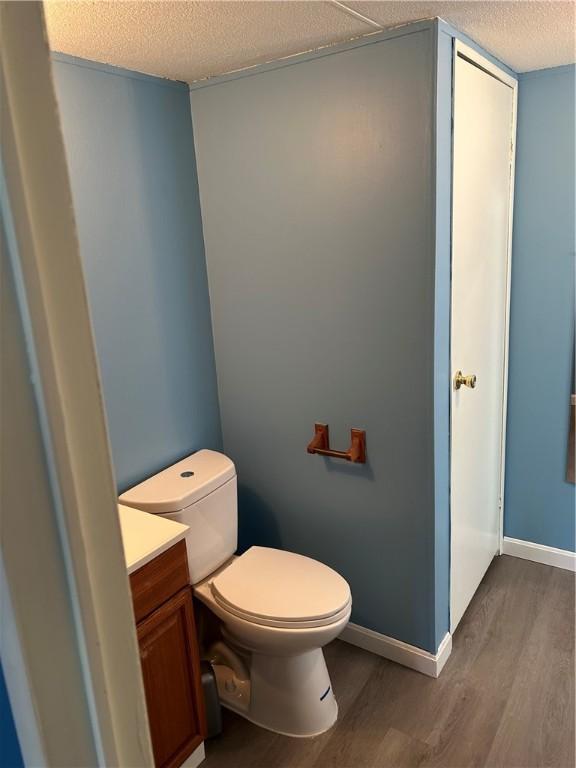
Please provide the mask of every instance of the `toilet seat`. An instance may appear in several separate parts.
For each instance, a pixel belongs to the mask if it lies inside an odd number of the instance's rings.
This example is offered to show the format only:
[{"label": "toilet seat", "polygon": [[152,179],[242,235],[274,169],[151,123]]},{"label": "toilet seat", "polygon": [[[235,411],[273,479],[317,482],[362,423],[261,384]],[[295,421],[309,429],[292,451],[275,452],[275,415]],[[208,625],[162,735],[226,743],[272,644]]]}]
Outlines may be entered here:
[{"label": "toilet seat", "polygon": [[350,609],[351,597],[349,585],[337,572],[320,562],[298,554],[270,548],[252,547],[215,576],[211,583],[211,590],[213,597],[220,607],[246,621],[273,627],[293,628],[320,627],[339,621]]}]

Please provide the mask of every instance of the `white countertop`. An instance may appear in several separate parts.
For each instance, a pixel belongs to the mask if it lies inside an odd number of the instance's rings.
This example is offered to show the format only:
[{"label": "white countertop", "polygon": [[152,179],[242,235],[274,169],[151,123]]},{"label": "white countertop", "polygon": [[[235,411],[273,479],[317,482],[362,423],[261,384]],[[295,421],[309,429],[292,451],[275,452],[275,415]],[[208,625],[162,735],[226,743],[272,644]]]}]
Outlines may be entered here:
[{"label": "white countertop", "polygon": [[189,528],[187,526],[165,518],[159,515],[149,513],[119,504],[118,509],[126,563],[128,574],[131,574],[184,538]]}]

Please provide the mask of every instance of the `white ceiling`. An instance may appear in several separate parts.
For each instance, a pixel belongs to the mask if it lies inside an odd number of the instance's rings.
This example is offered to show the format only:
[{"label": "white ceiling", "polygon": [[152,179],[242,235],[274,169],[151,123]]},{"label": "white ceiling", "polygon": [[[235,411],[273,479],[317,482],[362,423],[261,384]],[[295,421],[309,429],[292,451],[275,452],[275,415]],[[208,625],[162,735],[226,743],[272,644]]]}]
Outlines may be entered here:
[{"label": "white ceiling", "polygon": [[45,4],[50,46],[54,50],[147,73],[190,82],[368,34],[383,28],[419,19],[440,16],[471,37],[488,51],[519,72],[568,64],[575,61],[576,3],[571,1],[509,0],[433,2],[346,0],[342,3],[314,0],[261,0],[252,2],[216,0],[206,0],[202,2],[157,0],[149,2],[48,0]]}]

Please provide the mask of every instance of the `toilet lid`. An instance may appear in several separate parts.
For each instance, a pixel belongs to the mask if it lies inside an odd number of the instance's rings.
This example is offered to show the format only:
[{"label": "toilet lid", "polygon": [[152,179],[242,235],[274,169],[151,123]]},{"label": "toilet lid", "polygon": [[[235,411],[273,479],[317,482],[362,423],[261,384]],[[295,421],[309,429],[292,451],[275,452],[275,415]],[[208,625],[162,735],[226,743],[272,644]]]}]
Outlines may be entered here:
[{"label": "toilet lid", "polygon": [[340,612],[349,605],[351,597],[349,585],[335,570],[313,559],[293,553],[275,549],[255,546],[239,557],[212,581],[212,591],[217,601],[223,606],[248,617],[254,617],[255,621],[310,622],[329,618]]}]

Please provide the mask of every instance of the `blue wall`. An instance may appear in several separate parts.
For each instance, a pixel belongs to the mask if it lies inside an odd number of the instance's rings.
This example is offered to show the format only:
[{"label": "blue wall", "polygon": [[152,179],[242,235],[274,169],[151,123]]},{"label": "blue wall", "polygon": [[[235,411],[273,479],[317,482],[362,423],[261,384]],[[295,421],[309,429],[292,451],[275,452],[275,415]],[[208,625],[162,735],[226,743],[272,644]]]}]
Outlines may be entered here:
[{"label": "blue wall", "polygon": [[505,536],[568,550],[575,550],[575,488],[565,480],[574,335],[575,192],[574,187],[575,148],[575,70],[574,66],[533,72],[520,76],[511,296],[510,363],[509,381],[505,510]]},{"label": "blue wall", "polygon": [[55,54],[53,67],[70,173],[81,251],[94,327],[118,489],[123,490],[163,467],[201,447],[221,449],[221,441],[209,303],[188,91],[185,85]]},{"label": "blue wall", "polygon": [[23,761],[16,731],[1,664],[0,665],[0,765],[4,768],[23,768]]},{"label": "blue wall", "polygon": [[[191,91],[225,449],[238,465],[241,543],[277,546],[310,555],[336,568],[351,582],[354,622],[429,650],[436,651],[435,592],[434,337],[435,329],[434,118],[435,26],[429,22],[326,53]],[[315,421],[328,422],[334,446],[348,447],[350,427],[366,428],[369,462],[362,467],[306,454]],[[438,625],[447,629],[447,599]]]}]

